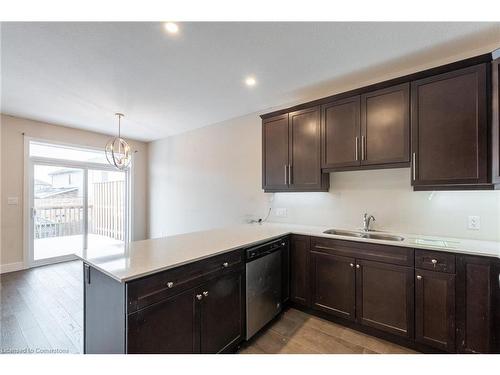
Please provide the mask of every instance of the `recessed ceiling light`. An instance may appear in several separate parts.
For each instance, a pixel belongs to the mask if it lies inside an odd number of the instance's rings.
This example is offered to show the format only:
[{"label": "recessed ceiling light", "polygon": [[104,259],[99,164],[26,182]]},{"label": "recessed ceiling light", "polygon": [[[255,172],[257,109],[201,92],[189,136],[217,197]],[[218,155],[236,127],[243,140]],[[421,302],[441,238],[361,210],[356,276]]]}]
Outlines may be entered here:
[{"label": "recessed ceiling light", "polygon": [[177,24],[172,22],[166,22],[164,25],[166,31],[172,34],[176,34],[179,30],[179,28]]},{"label": "recessed ceiling light", "polygon": [[245,84],[250,87],[257,85],[256,84],[256,80],[255,78],[250,76],[245,79]]}]

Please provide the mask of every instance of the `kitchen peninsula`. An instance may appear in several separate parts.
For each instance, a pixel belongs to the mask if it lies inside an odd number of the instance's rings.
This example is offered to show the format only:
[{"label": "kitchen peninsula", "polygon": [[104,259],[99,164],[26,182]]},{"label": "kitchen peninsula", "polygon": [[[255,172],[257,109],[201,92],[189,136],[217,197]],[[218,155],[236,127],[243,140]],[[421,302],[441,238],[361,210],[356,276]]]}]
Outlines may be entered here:
[{"label": "kitchen peninsula", "polygon": [[324,234],[328,228],[267,223],[244,225],[134,242],[125,247],[103,248],[84,255],[84,345],[86,353],[205,353],[234,352],[245,338],[245,249],[275,239],[286,238],[289,257],[284,275],[288,275],[290,288],[288,304],[307,312],[424,352],[498,352],[500,289],[500,243],[496,242],[397,234],[398,240],[383,240],[352,236]]}]

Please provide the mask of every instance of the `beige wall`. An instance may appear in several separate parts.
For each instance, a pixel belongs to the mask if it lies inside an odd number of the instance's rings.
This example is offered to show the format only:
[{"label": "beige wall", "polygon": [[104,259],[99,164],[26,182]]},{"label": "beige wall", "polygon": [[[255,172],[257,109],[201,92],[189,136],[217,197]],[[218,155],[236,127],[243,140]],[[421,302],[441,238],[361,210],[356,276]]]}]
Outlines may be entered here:
[{"label": "beige wall", "polygon": [[[7,265],[23,262],[23,211],[24,157],[24,139],[22,133],[24,132],[26,136],[94,147],[103,147],[110,136],[106,135],[9,116],[1,115],[1,174],[1,216],[1,236],[0,265],[7,270]],[[142,142],[130,141],[132,148],[138,151],[134,156],[133,195],[132,199],[134,219],[133,239],[138,240],[146,238],[147,229],[147,169],[148,145]],[[7,197],[19,197],[19,205],[7,205]]]}]

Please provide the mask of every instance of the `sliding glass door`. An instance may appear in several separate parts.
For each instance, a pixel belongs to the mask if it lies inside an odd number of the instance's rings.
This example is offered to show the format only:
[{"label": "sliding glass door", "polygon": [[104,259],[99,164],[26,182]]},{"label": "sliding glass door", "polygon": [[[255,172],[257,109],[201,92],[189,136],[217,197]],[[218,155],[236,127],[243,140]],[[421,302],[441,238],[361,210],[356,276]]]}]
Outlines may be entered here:
[{"label": "sliding glass door", "polygon": [[[121,245],[128,240],[129,228],[128,200],[129,196],[129,171],[119,171],[104,162],[100,150],[81,150],[72,148],[69,153],[66,146],[34,143],[29,145],[30,149],[28,167],[29,200],[30,204],[28,266],[33,266],[74,259],[76,255],[85,254],[88,250],[97,255],[100,248]],[[58,156],[72,157],[72,159],[57,159]],[[65,152],[61,152],[61,147],[65,147]]]},{"label": "sliding glass door", "polygon": [[32,207],[33,229],[33,262],[54,258],[55,259],[66,257],[71,254],[80,254],[84,247],[85,224],[84,219],[84,198],[85,194],[84,183],[85,170],[81,168],[68,168],[62,165],[33,164],[33,202]]}]

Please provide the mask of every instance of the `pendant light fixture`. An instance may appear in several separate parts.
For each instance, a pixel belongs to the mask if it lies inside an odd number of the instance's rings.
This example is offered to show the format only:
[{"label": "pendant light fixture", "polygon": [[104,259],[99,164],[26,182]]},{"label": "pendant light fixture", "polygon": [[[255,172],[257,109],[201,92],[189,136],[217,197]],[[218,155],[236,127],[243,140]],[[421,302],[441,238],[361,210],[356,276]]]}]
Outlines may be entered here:
[{"label": "pendant light fixture", "polygon": [[125,115],[121,113],[114,113],[118,118],[118,137],[110,139],[106,145],[105,150],[106,157],[109,163],[110,164],[120,170],[126,169],[129,165],[131,161],[131,149],[129,145],[121,136],[121,119]]}]

